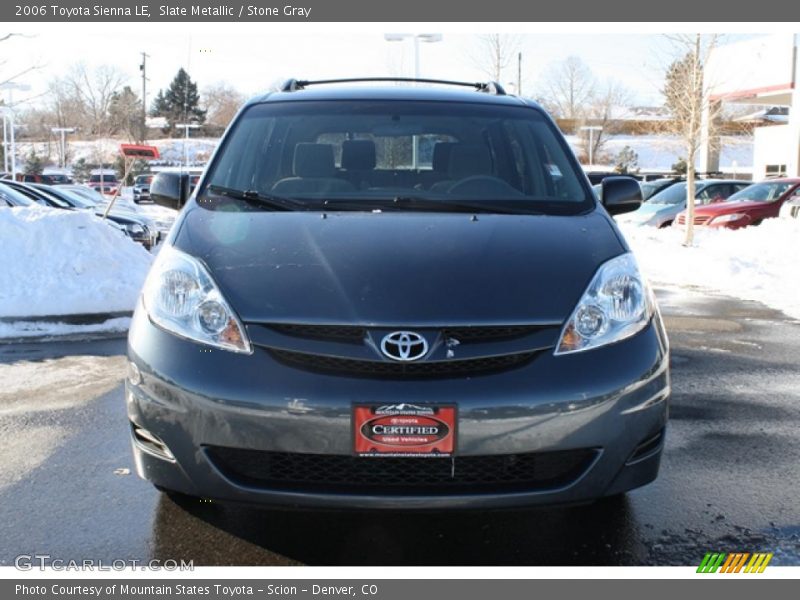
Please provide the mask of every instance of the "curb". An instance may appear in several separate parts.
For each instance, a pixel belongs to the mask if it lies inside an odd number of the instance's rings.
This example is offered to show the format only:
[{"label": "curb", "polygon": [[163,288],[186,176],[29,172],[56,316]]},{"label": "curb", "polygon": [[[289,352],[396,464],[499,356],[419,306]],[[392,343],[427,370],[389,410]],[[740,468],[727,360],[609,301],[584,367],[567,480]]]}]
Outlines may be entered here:
[{"label": "curb", "polygon": [[[52,315],[29,317],[0,317],[0,324],[7,323],[23,323],[64,324],[76,326],[88,326],[101,324],[111,319],[120,318],[129,318],[133,316],[133,311],[120,311],[118,312],[63,315]],[[76,331],[60,334],[48,334],[4,337],[0,337],[0,346],[4,345],[47,342],[64,342],[122,338],[127,336],[127,331],[90,331],[84,332]]]},{"label": "curb", "polygon": [[117,311],[119,312],[92,313],[61,315],[27,316],[29,317],[0,317],[0,323],[12,323],[16,322],[35,323],[61,323],[73,325],[84,325],[99,324],[114,318],[128,317],[132,317],[134,311]]}]

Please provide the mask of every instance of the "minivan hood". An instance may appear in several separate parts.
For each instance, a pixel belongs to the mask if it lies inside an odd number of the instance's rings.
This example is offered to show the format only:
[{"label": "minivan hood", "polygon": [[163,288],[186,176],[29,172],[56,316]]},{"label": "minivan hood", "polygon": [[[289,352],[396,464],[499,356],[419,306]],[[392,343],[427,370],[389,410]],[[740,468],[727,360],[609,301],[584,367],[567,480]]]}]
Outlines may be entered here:
[{"label": "minivan hood", "polygon": [[608,219],[600,210],[581,216],[531,216],[453,213],[341,212],[324,215],[318,212],[225,212],[193,207],[185,213],[174,242],[176,247],[202,260],[236,312],[244,322],[268,322],[382,325],[509,324],[562,322],[569,316],[599,265],[626,250]]}]

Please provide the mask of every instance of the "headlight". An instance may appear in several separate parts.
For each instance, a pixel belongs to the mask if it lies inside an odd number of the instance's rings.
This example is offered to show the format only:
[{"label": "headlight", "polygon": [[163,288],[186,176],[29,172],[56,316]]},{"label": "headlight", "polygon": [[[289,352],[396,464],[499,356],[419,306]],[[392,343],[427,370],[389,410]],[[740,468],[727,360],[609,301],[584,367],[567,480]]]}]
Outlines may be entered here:
[{"label": "headlight", "polygon": [[125,228],[131,235],[140,236],[145,234],[145,230],[143,226],[139,224],[135,223],[129,223],[125,224]]},{"label": "headlight", "polygon": [[634,258],[629,252],[607,261],[599,268],[566,324],[556,347],[555,356],[592,349],[622,340],[635,334],[646,326],[655,311],[655,300],[649,287],[641,276]]},{"label": "headlight", "polygon": [[713,218],[710,223],[722,223],[740,220],[741,219],[746,218],[747,215],[743,213],[733,213],[729,214],[723,215]]},{"label": "headlight", "polygon": [[251,353],[251,345],[240,322],[202,264],[196,259],[170,246],[166,246],[159,253],[149,273],[142,292],[142,298],[145,310],[154,324],[176,335],[219,348],[236,352]]}]

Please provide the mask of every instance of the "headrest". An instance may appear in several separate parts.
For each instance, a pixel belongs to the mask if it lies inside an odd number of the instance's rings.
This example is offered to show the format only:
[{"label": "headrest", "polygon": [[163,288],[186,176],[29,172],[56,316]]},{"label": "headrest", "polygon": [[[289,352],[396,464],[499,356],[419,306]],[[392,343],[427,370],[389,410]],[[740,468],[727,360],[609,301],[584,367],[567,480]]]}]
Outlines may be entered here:
[{"label": "headrest", "polygon": [[305,143],[298,143],[295,148],[294,155],[293,168],[295,176],[309,178],[323,178],[335,176],[335,167],[333,146],[329,144]]},{"label": "headrest", "polygon": [[449,169],[451,151],[453,147],[458,144],[454,142],[440,142],[433,145],[432,166],[433,171],[441,173],[447,173]]},{"label": "headrest", "polygon": [[371,140],[345,140],[342,144],[342,148],[341,165],[343,169],[354,170],[371,170],[375,168],[376,164],[376,150],[375,143]]},{"label": "headrest", "polygon": [[487,147],[482,145],[476,145],[458,144],[451,148],[448,172],[450,178],[456,180],[479,175],[492,175],[492,162],[490,153]]}]

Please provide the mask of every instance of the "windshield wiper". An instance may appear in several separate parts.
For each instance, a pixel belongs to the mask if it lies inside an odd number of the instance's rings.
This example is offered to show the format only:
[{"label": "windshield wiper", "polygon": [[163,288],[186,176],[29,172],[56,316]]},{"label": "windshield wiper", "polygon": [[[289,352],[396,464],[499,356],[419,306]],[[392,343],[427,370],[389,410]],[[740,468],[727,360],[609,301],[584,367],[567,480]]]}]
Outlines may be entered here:
[{"label": "windshield wiper", "polygon": [[209,185],[208,190],[219,195],[256,204],[270,208],[274,210],[293,211],[310,209],[309,205],[286,197],[269,194],[263,194],[255,190],[239,190],[216,185]]},{"label": "windshield wiper", "polygon": [[432,199],[419,196],[396,196],[393,201],[393,206],[400,207],[400,206],[433,210],[449,209],[452,211],[472,213],[478,212],[483,213],[522,215],[540,215],[544,212],[523,208],[511,207],[501,201],[493,201],[489,202],[464,200]]}]

